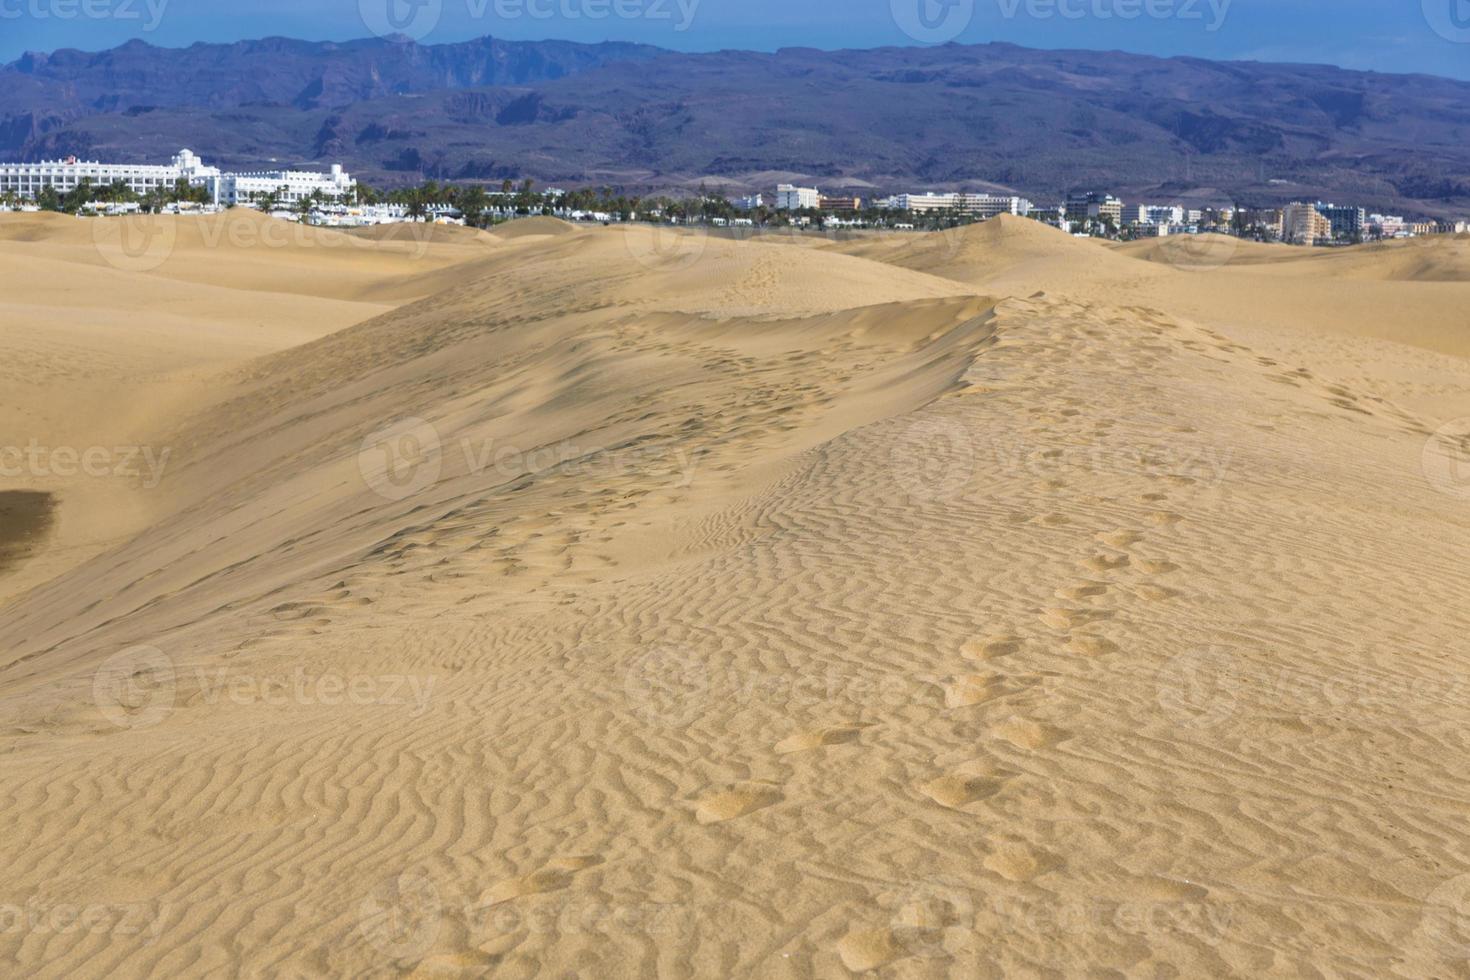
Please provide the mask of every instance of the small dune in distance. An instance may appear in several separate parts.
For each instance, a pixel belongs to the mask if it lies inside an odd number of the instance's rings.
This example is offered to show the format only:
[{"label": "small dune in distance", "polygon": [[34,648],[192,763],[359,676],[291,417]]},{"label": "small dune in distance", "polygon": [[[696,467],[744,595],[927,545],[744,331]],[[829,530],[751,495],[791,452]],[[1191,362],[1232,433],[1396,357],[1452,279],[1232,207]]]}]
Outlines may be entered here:
[{"label": "small dune in distance", "polygon": [[817,977],[1457,977],[1470,949],[1470,777],[1464,769],[1470,708],[1470,238],[1449,236],[1328,250],[1290,249],[1211,235],[1111,245],[1010,216],[938,233],[781,234],[519,220],[481,231],[410,224],[346,233],[232,212],[88,221],[37,212],[0,215],[0,754],[4,769],[0,959],[14,976]]}]

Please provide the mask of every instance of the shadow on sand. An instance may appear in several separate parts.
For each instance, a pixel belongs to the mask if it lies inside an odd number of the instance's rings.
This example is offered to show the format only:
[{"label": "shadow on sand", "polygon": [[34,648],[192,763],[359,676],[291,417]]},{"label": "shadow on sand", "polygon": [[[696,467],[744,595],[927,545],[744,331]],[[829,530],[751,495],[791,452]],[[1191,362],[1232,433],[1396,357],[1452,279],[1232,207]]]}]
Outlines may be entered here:
[{"label": "shadow on sand", "polygon": [[33,555],[53,523],[55,501],[51,494],[37,491],[0,491],[0,576],[13,569]]}]

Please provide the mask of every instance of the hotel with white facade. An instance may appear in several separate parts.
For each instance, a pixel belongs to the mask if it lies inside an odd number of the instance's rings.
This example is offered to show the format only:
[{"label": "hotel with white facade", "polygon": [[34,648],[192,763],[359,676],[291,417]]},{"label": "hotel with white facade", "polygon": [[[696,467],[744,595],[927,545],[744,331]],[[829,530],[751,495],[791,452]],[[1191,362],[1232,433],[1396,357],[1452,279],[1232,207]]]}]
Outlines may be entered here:
[{"label": "hotel with white facade", "polygon": [[275,193],[279,202],[286,205],[295,204],[319,191],[324,197],[339,198],[350,195],[356,184],[340,165],[333,164],[329,173],[279,170],[244,173],[224,173],[215,167],[207,166],[188,149],[184,149],[167,165],[107,164],[83,161],[71,157],[64,160],[33,163],[0,163],[0,196],[8,192],[32,201],[47,185],[66,195],[87,179],[95,187],[105,187],[121,181],[134,193],[141,196],[153,191],[171,189],[181,179],[206,189],[213,203],[227,206],[249,202],[255,197]]}]

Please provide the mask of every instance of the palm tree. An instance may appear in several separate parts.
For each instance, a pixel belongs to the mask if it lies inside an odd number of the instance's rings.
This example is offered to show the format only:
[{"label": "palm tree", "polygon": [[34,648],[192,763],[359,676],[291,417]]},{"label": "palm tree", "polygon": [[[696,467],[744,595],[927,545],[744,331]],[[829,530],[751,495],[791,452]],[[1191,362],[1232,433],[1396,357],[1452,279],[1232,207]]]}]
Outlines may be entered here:
[{"label": "palm tree", "polygon": [[488,205],[488,196],[482,187],[476,185],[463,190],[459,196],[458,205],[467,225],[478,227],[482,226],[484,213]]}]

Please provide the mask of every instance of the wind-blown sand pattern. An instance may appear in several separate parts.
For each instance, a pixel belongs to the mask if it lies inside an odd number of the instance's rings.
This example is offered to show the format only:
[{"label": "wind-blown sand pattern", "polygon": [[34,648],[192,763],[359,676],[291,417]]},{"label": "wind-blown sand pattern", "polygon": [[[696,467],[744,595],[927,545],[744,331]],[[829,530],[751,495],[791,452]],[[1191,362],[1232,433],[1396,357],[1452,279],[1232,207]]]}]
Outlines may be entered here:
[{"label": "wind-blown sand pattern", "polygon": [[225,247],[205,221],[263,221],[237,215],[179,221],[171,253],[152,270],[117,270],[74,220],[0,215],[4,442],[169,451],[160,474],[7,474],[0,489],[52,495],[50,526],[0,574],[1,959],[16,976],[1460,976],[1470,956],[1470,614],[1465,585],[1470,460],[1453,421],[1470,414],[1470,272],[1460,240],[1280,260],[1243,245],[1217,261],[1081,241],[1008,217],[960,232],[793,244],[532,221],[411,243],[313,230],[283,246]]}]

